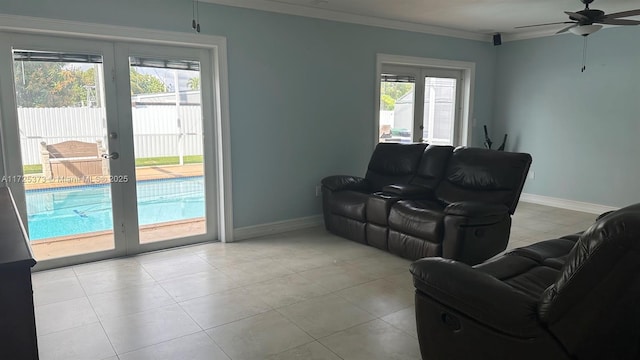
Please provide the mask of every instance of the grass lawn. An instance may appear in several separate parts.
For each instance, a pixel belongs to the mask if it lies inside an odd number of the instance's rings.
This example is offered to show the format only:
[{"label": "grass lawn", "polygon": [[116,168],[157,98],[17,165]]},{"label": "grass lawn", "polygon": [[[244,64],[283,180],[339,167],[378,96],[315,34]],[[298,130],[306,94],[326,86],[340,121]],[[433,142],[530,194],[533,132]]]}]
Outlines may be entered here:
[{"label": "grass lawn", "polygon": [[34,165],[24,165],[23,168],[23,172],[25,175],[28,174],[38,174],[42,173],[42,165],[38,164]]},{"label": "grass lawn", "polygon": [[[179,156],[171,156],[169,157],[163,157],[143,158],[139,158],[135,160],[135,164],[137,167],[148,166],[174,165],[179,165]],[[184,156],[184,164],[203,163],[203,155],[191,155],[189,156]]]},{"label": "grass lawn", "polygon": [[[135,163],[137,167],[151,166],[174,165],[179,165],[179,156],[171,156],[169,157],[164,157],[142,158],[136,159]],[[38,164],[32,165],[24,165],[23,170],[24,174],[38,174],[42,173],[42,165]],[[188,164],[203,163],[203,155],[191,155],[189,156],[184,156],[184,163]]]}]

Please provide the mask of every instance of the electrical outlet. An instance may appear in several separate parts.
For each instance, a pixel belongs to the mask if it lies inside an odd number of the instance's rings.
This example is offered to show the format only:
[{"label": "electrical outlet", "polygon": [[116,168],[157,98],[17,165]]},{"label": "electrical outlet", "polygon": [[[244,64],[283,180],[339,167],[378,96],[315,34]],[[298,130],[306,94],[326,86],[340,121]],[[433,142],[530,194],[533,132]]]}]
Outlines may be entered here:
[{"label": "electrical outlet", "polygon": [[529,170],[527,178],[533,180],[535,179],[535,172],[533,170]]},{"label": "electrical outlet", "polygon": [[321,195],[321,185],[316,185],[315,190],[315,195],[316,197],[320,197]]}]

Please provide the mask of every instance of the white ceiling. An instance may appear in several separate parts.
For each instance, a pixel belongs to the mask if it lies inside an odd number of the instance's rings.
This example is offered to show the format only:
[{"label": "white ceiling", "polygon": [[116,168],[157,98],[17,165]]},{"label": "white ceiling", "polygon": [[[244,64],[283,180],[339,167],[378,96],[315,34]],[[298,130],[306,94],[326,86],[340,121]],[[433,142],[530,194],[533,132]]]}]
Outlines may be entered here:
[{"label": "white ceiling", "polygon": [[[563,11],[581,11],[585,6],[578,0],[199,0],[208,2],[304,16],[430,33],[440,34],[475,39],[489,39],[492,34],[498,32],[503,34],[503,39],[518,39],[551,35],[564,26],[561,25],[547,26],[525,29],[513,29],[517,26],[554,22],[567,21],[568,17]],[[640,0],[595,0],[590,7],[610,13],[640,8]]]}]

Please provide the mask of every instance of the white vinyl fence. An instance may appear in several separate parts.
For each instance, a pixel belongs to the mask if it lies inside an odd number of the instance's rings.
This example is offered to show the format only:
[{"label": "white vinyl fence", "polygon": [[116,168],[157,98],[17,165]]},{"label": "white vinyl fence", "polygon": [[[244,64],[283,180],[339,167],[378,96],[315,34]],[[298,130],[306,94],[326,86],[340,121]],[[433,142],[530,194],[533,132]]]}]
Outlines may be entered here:
[{"label": "white vinyl fence", "polygon": [[[154,105],[132,108],[135,151],[136,158],[189,155],[203,155],[202,138],[202,128],[201,107],[181,105],[177,116],[175,105]],[[40,143],[45,141],[48,145],[70,140],[89,142],[103,141],[104,146],[108,146],[106,124],[106,116],[103,108],[18,108],[18,112],[22,158],[23,164],[40,164]]]}]

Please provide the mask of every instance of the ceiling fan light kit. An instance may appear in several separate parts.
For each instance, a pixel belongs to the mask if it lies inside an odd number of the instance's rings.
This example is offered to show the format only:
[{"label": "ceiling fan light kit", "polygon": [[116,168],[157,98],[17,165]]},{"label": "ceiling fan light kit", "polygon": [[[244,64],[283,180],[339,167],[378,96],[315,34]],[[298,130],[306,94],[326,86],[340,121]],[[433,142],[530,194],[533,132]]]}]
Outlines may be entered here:
[{"label": "ceiling fan light kit", "polygon": [[569,29],[570,32],[576,35],[587,36],[594,33],[599,30],[604,26],[600,25],[597,25],[591,24],[593,25],[586,25],[576,26]]}]

